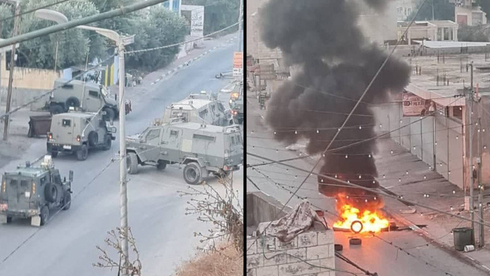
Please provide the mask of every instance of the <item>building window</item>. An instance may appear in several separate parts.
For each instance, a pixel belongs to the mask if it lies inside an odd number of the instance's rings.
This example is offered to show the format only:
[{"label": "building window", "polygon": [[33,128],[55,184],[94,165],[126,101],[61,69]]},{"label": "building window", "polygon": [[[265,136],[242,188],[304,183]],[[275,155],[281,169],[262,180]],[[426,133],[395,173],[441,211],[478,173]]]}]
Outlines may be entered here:
[{"label": "building window", "polygon": [[457,119],[462,120],[463,110],[464,109],[460,106],[453,106],[452,109],[452,117]]}]

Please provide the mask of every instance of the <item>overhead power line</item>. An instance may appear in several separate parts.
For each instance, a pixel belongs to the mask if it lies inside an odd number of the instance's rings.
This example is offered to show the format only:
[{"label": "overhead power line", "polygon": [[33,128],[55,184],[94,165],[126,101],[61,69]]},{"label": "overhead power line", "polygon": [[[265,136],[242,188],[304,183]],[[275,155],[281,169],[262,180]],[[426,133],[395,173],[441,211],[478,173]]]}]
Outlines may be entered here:
[{"label": "overhead power line", "polygon": [[0,41],[0,48],[18,43],[42,36],[48,35],[54,33],[74,28],[81,25],[87,25],[95,22],[133,12],[139,10],[164,2],[166,0],[150,0],[146,1],[141,1],[134,4],[122,7],[103,13],[67,22],[67,23],[58,24],[45,28],[24,34]]},{"label": "overhead power line", "polygon": [[26,11],[10,17],[5,18],[0,20],[0,24],[8,20],[13,19],[16,17],[19,17],[36,11],[41,9],[45,9],[56,5],[61,4],[65,2],[71,1],[73,0],[63,0],[61,1],[60,1],[43,6],[33,9]]},{"label": "overhead power line", "polygon": [[209,34],[202,37],[172,44],[168,45],[155,47],[146,49],[135,50],[131,51],[126,51],[125,54],[133,54],[137,53],[153,51],[163,49],[174,47],[186,44],[187,43],[198,41],[203,39],[204,38],[209,37],[222,32],[231,28],[238,25],[239,23],[240,22],[236,22],[236,23],[212,33]]},{"label": "overhead power line", "polygon": [[[413,202],[394,196],[377,189],[368,188],[354,183],[350,183],[324,174],[312,172],[289,164],[279,163],[280,165],[284,166],[304,172],[308,173],[307,179],[311,175],[316,175],[335,182],[343,184],[352,188],[356,188],[383,195],[384,196],[416,206],[431,210],[436,212],[468,221],[471,221],[471,219],[467,218],[444,211],[425,205],[418,203]],[[246,153],[248,155],[269,161],[273,161],[272,159],[259,155],[251,153]],[[490,227],[490,224],[483,223],[475,221],[477,223],[485,226]],[[297,190],[298,190],[302,187],[300,185]]]}]

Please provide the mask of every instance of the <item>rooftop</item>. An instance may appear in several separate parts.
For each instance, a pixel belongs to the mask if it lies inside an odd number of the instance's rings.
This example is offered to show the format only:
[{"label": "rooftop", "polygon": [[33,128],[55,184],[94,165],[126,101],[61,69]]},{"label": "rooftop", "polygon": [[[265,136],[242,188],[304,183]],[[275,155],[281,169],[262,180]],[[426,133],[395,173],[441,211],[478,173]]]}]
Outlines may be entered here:
[{"label": "rooftop", "polygon": [[185,99],[181,101],[180,101],[171,105],[174,106],[170,108],[174,109],[178,109],[189,110],[198,109],[203,107],[211,103],[211,101],[206,99]]},{"label": "rooftop", "polygon": [[93,117],[96,113],[80,112],[68,112],[70,113],[65,113],[57,114],[53,115],[53,119],[56,118],[89,118]]},{"label": "rooftop", "polygon": [[415,43],[422,44],[423,42],[423,46],[429,48],[453,48],[474,47],[484,47],[488,45],[490,45],[490,42],[478,42],[456,41],[430,41],[426,40],[424,41],[418,40],[414,40]]},{"label": "rooftop", "polygon": [[6,172],[5,174],[10,175],[19,175],[30,177],[35,177],[44,173],[46,171],[41,168],[37,167],[31,167],[27,168],[25,167],[21,167],[14,171],[10,172]]},{"label": "rooftop", "polygon": [[474,88],[478,87],[478,93],[490,92],[490,55],[487,55],[487,62],[484,54],[456,54],[452,55],[426,56],[409,57],[405,59],[412,67],[411,83],[407,86],[406,90],[426,99],[432,99],[437,103],[446,106],[459,106],[465,104],[465,99],[461,97],[459,98],[453,97],[464,93],[464,87],[469,88],[471,80],[471,67],[469,66],[473,61],[474,71]]},{"label": "rooftop", "polygon": [[221,133],[225,132],[229,132],[229,130],[233,130],[234,129],[238,131],[236,132],[239,132],[237,127],[235,126],[229,126],[225,127],[212,125],[207,124],[203,126],[203,124],[191,122],[188,122],[184,123],[175,123],[171,125],[177,125],[183,128],[193,130],[202,130],[208,132]]}]

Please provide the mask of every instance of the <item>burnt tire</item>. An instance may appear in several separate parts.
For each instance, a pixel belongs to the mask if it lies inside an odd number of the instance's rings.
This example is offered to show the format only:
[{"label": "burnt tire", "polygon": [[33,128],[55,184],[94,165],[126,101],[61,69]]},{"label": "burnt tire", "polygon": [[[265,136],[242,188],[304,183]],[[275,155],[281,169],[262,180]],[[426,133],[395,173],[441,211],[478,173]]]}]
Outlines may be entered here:
[{"label": "burnt tire", "polygon": [[51,154],[52,158],[56,158],[58,156],[58,152],[56,151],[52,151]]},{"label": "burnt tire", "polygon": [[42,226],[46,224],[49,219],[49,208],[47,206],[43,206],[41,209],[40,218],[41,218],[40,225]]},{"label": "burnt tire", "polygon": [[63,113],[65,111],[63,107],[61,105],[55,104],[57,105],[51,105],[49,110],[51,115]]},{"label": "burnt tire", "polygon": [[6,223],[11,223],[12,221],[12,217],[11,216],[7,216],[6,221]]},{"label": "burnt tire", "polygon": [[159,160],[157,165],[157,169],[160,170],[164,170],[166,168],[167,164],[167,162],[162,160]]},{"label": "burnt tire", "polygon": [[362,240],[359,238],[352,238],[349,240],[349,244],[352,245],[360,245],[362,244]]},{"label": "burnt tire", "polygon": [[200,183],[202,178],[200,166],[195,162],[190,162],[192,163],[189,163],[184,167],[183,174],[184,179],[188,184],[195,185]]},{"label": "burnt tire", "polygon": [[71,97],[66,100],[66,106],[68,110],[70,107],[74,107],[76,108],[80,107],[80,103],[79,99],[74,97]]},{"label": "burnt tire", "polygon": [[85,145],[82,145],[80,149],[76,152],[77,158],[78,160],[83,161],[87,159],[88,155],[88,146],[84,144]]},{"label": "burnt tire", "polygon": [[102,110],[106,112],[106,114],[104,116],[104,120],[107,121],[114,121],[116,117],[116,113],[112,108],[106,107]]},{"label": "burnt tire", "polygon": [[335,252],[339,252],[343,250],[343,245],[341,244],[335,244],[334,246]]},{"label": "burnt tire", "polygon": [[88,142],[90,147],[96,147],[98,143],[98,133],[94,131],[92,131],[91,133],[90,131],[88,138]]},{"label": "burnt tire", "polygon": [[47,183],[44,190],[46,202],[47,201],[51,203],[52,203],[56,202],[58,195],[58,188],[55,184],[51,183]]},{"label": "burnt tire", "polygon": [[135,153],[133,152],[129,152],[127,156],[127,165],[128,173],[131,174],[137,174],[138,172],[138,159]]},{"label": "burnt tire", "polygon": [[103,150],[107,150],[106,151],[111,149],[112,142],[112,138],[111,137],[107,135],[104,140],[104,143]]},{"label": "burnt tire", "polygon": [[62,209],[65,210],[69,210],[71,206],[71,195],[70,191],[66,191],[65,190],[64,195],[62,206]]}]

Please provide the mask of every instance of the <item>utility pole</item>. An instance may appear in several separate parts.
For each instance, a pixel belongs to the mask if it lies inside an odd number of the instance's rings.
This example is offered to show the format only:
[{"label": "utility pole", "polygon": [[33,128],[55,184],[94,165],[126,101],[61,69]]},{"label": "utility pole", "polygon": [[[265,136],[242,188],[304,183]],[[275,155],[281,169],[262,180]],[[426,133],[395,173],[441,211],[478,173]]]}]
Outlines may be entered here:
[{"label": "utility pole", "polygon": [[479,228],[479,247],[481,248],[485,245],[484,238],[484,229],[483,222],[484,224],[483,213],[483,203],[482,205],[483,198],[483,194],[484,188],[482,184],[482,171],[481,173],[482,167],[482,146],[481,115],[481,102],[479,106],[480,108],[478,116],[478,134],[477,140],[478,156],[479,156],[477,161],[478,165],[478,169],[477,173],[478,181],[479,195],[478,199],[479,221],[480,221]]},{"label": "utility pole", "polygon": [[[15,56],[16,48],[14,43],[12,46],[10,62],[8,88],[7,94],[6,111],[6,115],[4,119],[4,127],[3,140],[6,141],[8,140],[8,128],[10,119],[10,115],[9,115],[11,103],[12,93],[13,79],[13,75],[15,64]],[[15,4],[15,13],[13,31],[13,37],[17,36],[18,29],[20,9],[20,3],[18,0]]]},{"label": "utility pole", "polygon": [[120,162],[120,225],[124,236],[121,247],[123,253],[125,257],[123,264],[123,276],[128,276],[127,266],[129,262],[128,247],[128,219],[127,196],[127,176],[126,153],[125,128],[125,104],[124,99],[125,77],[124,54],[124,48],[123,37],[119,36],[118,46],[119,64],[119,140],[120,148],[119,152]]},{"label": "utility pole", "polygon": [[434,12],[435,14],[434,9],[434,0],[432,0],[432,21],[436,20],[435,19]]},{"label": "utility pole", "polygon": [[474,190],[473,183],[473,154],[472,141],[473,137],[472,124],[472,117],[473,109],[472,111],[473,103],[473,61],[468,65],[471,66],[471,80],[470,89],[467,93],[467,101],[466,99],[468,113],[467,111],[468,120],[467,131],[469,144],[468,155],[468,164],[469,166],[468,171],[469,189],[470,193],[469,204],[469,209],[471,217],[471,229],[473,230],[472,241],[474,245],[474,207],[473,188]]}]

